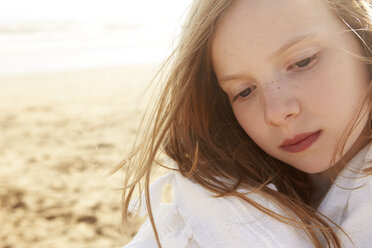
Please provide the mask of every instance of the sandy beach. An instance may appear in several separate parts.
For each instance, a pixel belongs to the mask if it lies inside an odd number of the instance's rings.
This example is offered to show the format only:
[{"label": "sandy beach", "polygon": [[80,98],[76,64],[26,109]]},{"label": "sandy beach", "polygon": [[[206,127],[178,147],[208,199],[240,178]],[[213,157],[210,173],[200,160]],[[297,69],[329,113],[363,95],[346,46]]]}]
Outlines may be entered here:
[{"label": "sandy beach", "polygon": [[144,89],[157,70],[155,64],[146,66],[128,66],[64,72],[52,72],[26,75],[0,76],[0,131],[1,135],[0,150],[0,227],[1,248],[36,248],[83,247],[87,248],[120,247],[129,242],[142,222],[140,218],[132,218],[127,226],[121,226],[121,194],[120,189],[124,173],[120,171],[111,176],[107,176],[108,172],[123,159],[130,149],[138,123],[148,99]]}]

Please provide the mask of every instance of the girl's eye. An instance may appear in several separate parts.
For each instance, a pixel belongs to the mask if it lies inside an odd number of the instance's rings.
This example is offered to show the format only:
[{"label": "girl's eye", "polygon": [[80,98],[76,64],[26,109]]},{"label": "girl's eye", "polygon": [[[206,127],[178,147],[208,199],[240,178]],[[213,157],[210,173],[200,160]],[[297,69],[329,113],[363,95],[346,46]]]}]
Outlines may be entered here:
[{"label": "girl's eye", "polygon": [[232,101],[233,102],[239,98],[239,97],[241,98],[245,98],[249,96],[256,87],[255,85],[254,85],[250,87],[245,89],[242,91],[237,95],[236,95]]},{"label": "girl's eye", "polygon": [[308,58],[304,59],[294,64],[297,65],[295,66],[301,67],[301,68],[306,66],[311,62],[311,58]]},{"label": "girl's eye", "polygon": [[318,54],[316,54],[312,56],[301,60],[291,65],[286,69],[289,70],[296,69],[302,70],[307,69],[312,66],[313,63],[316,58],[316,55]]}]

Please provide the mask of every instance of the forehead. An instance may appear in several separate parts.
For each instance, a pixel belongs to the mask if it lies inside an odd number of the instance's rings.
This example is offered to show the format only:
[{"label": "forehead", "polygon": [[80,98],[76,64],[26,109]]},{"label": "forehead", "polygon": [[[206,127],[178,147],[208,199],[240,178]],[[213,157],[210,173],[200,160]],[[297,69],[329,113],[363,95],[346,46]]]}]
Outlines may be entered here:
[{"label": "forehead", "polygon": [[334,35],[342,29],[343,25],[330,10],[327,5],[320,0],[235,0],[222,17],[218,21],[212,42],[212,59],[215,67],[227,67],[232,61],[244,63],[251,62],[254,64],[260,60],[267,61],[272,54],[281,46],[293,38],[306,35],[311,33],[322,39],[334,39]]}]

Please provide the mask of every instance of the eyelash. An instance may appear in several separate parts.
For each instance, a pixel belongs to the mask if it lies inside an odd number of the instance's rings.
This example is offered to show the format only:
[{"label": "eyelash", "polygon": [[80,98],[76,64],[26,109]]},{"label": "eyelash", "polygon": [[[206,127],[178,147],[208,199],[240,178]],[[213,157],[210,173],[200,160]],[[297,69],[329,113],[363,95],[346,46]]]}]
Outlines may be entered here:
[{"label": "eyelash", "polygon": [[[288,71],[293,69],[295,68],[299,68],[297,69],[301,71],[303,70],[310,69],[313,65],[313,63],[316,59],[318,55],[319,54],[315,54],[311,56],[301,60],[287,67],[287,69]],[[304,66],[300,66],[297,64],[305,62],[305,64]]]},{"label": "eyelash", "polygon": [[[293,69],[294,68],[299,68],[298,70],[300,71],[310,69],[313,65],[312,61],[313,63],[319,54],[315,54],[311,56],[301,60],[287,67],[287,69],[288,71]],[[232,102],[235,102],[239,97],[244,98],[248,97],[257,87],[254,85],[252,86],[247,88],[242,91],[237,95],[233,98]],[[301,66],[297,65],[300,63],[304,63],[305,61],[305,65]]]},{"label": "eyelash", "polygon": [[[233,98],[232,102],[236,101],[239,97],[244,98],[248,97],[253,91],[254,90],[257,88],[254,84],[253,86],[247,88],[242,91],[237,95]],[[245,95],[246,94],[248,95]]]}]

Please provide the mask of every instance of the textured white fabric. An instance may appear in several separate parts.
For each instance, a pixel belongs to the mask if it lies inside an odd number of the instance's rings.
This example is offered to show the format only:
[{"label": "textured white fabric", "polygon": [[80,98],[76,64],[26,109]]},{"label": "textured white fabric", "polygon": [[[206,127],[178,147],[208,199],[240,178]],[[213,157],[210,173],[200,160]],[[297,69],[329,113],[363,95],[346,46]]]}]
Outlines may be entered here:
[{"label": "textured white fabric", "polygon": [[[173,172],[158,179],[150,188],[152,210],[162,246],[166,248],[188,248],[201,247],[205,248],[234,247],[304,247],[312,247],[306,239],[304,233],[263,214],[263,213],[236,197],[227,197],[219,198],[213,197],[211,193],[192,181],[185,178],[177,172]],[[150,222],[147,220],[134,238],[125,248],[145,248],[157,247]],[[162,190],[166,183],[173,185],[173,202],[169,204],[160,204]],[[258,194],[249,194],[249,198],[278,213],[283,213],[280,209]],[[141,214],[145,213],[146,206],[142,206]],[[135,207],[138,202],[134,202],[131,207]],[[275,188],[272,184],[268,187]]]},{"label": "textured white fabric", "polygon": [[372,144],[369,144],[356,155],[348,164],[346,168],[340,174],[326,195],[319,207],[318,210],[327,216],[344,230],[349,236],[351,240],[338,229],[337,234],[339,236],[344,247],[349,248],[353,247],[362,248],[372,247],[372,177],[362,173],[362,170],[372,167],[369,161],[372,161]]},{"label": "textured white fabric", "polygon": [[[263,214],[263,213],[236,197],[230,197],[214,198],[211,193],[192,181],[185,178],[177,172],[173,172],[158,179],[151,187],[151,204],[161,244],[165,248],[193,248],[200,247],[204,248],[267,247],[284,248],[299,247],[304,248],[313,246],[303,232]],[[345,248],[354,247],[372,247],[372,212],[371,177],[349,179],[343,178],[355,175],[348,169],[359,170],[366,167],[365,160],[372,157],[372,149],[368,146],[358,153],[336,180],[336,184],[354,187],[364,185],[364,187],[353,191],[341,189],[336,185],[332,186],[318,209],[338,224],[350,235],[357,246],[353,246],[345,235],[339,234],[341,238]],[[147,220],[132,241],[123,248],[153,248],[157,247],[150,222]],[[173,186],[173,202],[169,204],[160,203],[162,189],[167,183]],[[276,212],[282,215],[283,211],[258,194],[248,194],[250,198]],[[146,214],[144,205],[141,213]],[[275,185],[269,185],[270,188],[275,189]],[[133,202],[132,208],[136,206],[137,202]]]}]

